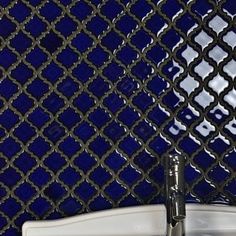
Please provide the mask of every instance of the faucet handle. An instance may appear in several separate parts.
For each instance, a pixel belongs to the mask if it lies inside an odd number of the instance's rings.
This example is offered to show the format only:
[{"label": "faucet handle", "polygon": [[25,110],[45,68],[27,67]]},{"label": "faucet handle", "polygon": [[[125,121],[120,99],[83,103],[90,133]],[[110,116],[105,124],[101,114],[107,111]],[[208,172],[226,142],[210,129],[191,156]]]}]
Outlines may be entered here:
[{"label": "faucet handle", "polygon": [[166,161],[166,165],[165,169],[166,173],[166,186],[167,208],[169,215],[170,213],[169,217],[178,222],[183,221],[186,215],[185,204],[185,187],[184,174],[185,162],[185,158],[183,155],[176,153],[172,154],[169,154]]},{"label": "faucet handle", "polygon": [[185,201],[183,193],[177,194],[179,193],[175,194],[175,192],[172,197],[172,207],[173,205],[172,211],[173,219],[177,221],[182,221],[184,220],[186,216]]}]

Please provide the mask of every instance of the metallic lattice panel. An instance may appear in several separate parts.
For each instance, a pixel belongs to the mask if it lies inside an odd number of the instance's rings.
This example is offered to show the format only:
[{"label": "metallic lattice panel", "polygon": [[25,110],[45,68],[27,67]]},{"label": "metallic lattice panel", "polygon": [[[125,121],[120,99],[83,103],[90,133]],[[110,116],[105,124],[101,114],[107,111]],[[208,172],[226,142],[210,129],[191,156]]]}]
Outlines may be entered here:
[{"label": "metallic lattice panel", "polygon": [[236,2],[231,0],[50,0],[0,0],[0,7],[0,155],[0,233],[5,236],[20,235],[20,229],[25,220],[58,218],[102,209],[142,204],[163,203],[163,170],[162,161],[166,152],[176,149],[187,155],[186,172],[187,192],[186,201],[191,202],[236,204],[236,152],[235,148],[236,126],[235,110],[236,106],[236,56],[235,52],[236,40]]}]

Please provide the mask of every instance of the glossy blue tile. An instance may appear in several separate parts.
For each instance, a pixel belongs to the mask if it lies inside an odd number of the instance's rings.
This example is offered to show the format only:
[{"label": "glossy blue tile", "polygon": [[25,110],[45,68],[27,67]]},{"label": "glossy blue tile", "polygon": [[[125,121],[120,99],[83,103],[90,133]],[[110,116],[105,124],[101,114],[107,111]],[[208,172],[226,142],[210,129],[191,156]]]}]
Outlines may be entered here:
[{"label": "glossy blue tile", "polygon": [[212,12],[213,6],[210,2],[206,0],[201,0],[203,1],[197,2],[196,3],[192,5],[192,11],[196,14],[202,17],[203,16],[210,12],[211,10]]},{"label": "glossy blue tile", "polygon": [[31,113],[28,118],[31,123],[37,127],[40,128],[45,125],[45,123],[49,121],[50,120],[50,116],[48,112],[47,112],[43,109],[39,107],[37,108],[32,112]]},{"label": "glossy blue tile", "polygon": [[48,83],[47,85],[43,80],[39,79],[35,79],[27,88],[27,92],[28,92],[34,97],[38,100],[42,97],[45,96],[43,95],[49,91]]},{"label": "glossy blue tile", "polygon": [[32,126],[25,122],[21,123],[14,131],[14,134],[18,139],[19,140],[25,144],[36,134],[35,130]]},{"label": "glossy blue tile", "polygon": [[119,112],[119,116],[118,119],[125,125],[129,127],[130,127],[138,120],[139,116],[137,112],[133,109],[130,107],[126,107],[120,114]]},{"label": "glossy blue tile", "polygon": [[143,181],[137,185],[134,190],[135,193],[146,202],[157,190],[157,189],[148,182],[147,181]]},{"label": "glossy blue tile", "polygon": [[102,41],[102,45],[106,47],[108,50],[113,51],[119,47],[122,43],[123,39],[117,32],[112,31],[109,33],[104,37],[103,37]]},{"label": "glossy blue tile", "polygon": [[80,52],[82,53],[89,49],[93,44],[93,41],[91,37],[83,31],[82,31],[77,34],[76,35],[73,39],[72,41],[72,45]]},{"label": "glossy blue tile", "polygon": [[68,77],[66,77],[66,78],[62,80],[62,82],[58,84],[57,88],[59,92],[60,92],[69,99],[74,95],[77,90],[78,92],[79,87],[80,87],[78,82],[73,80],[72,78]]},{"label": "glossy blue tile", "polygon": [[24,153],[21,153],[17,159],[15,159],[14,164],[17,168],[25,174],[27,174],[27,172],[31,170],[35,167],[37,163],[35,159],[32,157],[30,156],[32,155],[26,152],[22,152]]},{"label": "glossy blue tile", "polygon": [[88,202],[94,195],[97,191],[96,191],[95,187],[88,183],[88,182],[85,181],[83,182],[74,190],[75,194],[79,196],[83,201]]},{"label": "glossy blue tile", "polygon": [[133,167],[129,165],[130,166],[128,166],[121,171],[120,175],[119,175],[122,181],[130,187],[132,187],[141,177],[141,173],[139,172]]},{"label": "glossy blue tile", "polygon": [[41,66],[46,62],[48,58],[46,53],[43,52],[43,50],[36,46],[27,56],[26,58],[27,62],[29,62],[33,67],[37,69]]},{"label": "glossy blue tile", "polygon": [[61,33],[65,38],[71,35],[77,28],[77,23],[72,19],[68,16],[67,15],[65,16],[57,23],[55,27],[57,31]]},{"label": "glossy blue tile", "polygon": [[78,157],[75,158],[74,163],[76,166],[86,174],[96,165],[96,159],[92,156],[89,154],[85,152],[83,152],[79,154]]},{"label": "glossy blue tile", "polygon": [[30,210],[40,217],[41,217],[49,210],[51,206],[49,202],[44,198],[43,197],[39,197],[29,206]]},{"label": "glossy blue tile", "polygon": [[213,155],[209,152],[205,150],[203,150],[201,151],[195,155],[194,159],[194,163],[196,163],[199,167],[205,171],[206,170],[214,164],[216,160],[215,159]]},{"label": "glossy blue tile", "polygon": [[[54,121],[45,128],[43,133],[51,142],[55,143],[61,139],[65,134],[65,130],[64,127],[61,126],[61,124],[55,121]],[[39,139],[41,140],[43,139]],[[42,142],[44,141],[40,141]]]},{"label": "glossy blue tile", "polygon": [[121,80],[120,81],[117,85],[117,89],[128,98],[137,91],[138,85],[138,84],[135,80],[130,77],[126,77]]},{"label": "glossy blue tile", "polygon": [[165,109],[159,106],[158,106],[153,109],[153,110],[149,112],[148,117],[148,118],[158,126],[159,126],[163,125],[167,118],[168,118],[168,113],[164,110]]},{"label": "glossy blue tile", "polygon": [[[88,81],[89,81],[89,79],[93,76],[94,72],[93,68],[84,61],[82,61],[73,71],[73,76],[77,78],[80,82],[84,83]],[[94,59],[97,60],[97,58]]]},{"label": "glossy blue tile", "polygon": [[63,180],[63,183],[69,186],[70,187],[71,187],[77,183],[81,178],[81,177],[77,170],[71,167],[67,167],[60,175],[59,177],[62,182]]},{"label": "glossy blue tile", "polygon": [[34,103],[34,101],[28,96],[24,93],[22,93],[16,98],[18,99],[14,100],[12,105],[23,115],[31,109]]},{"label": "glossy blue tile", "polygon": [[150,143],[150,148],[156,152],[157,154],[161,155],[167,152],[168,148],[169,150],[170,143],[164,139],[164,138],[160,136],[156,136]]},{"label": "glossy blue tile", "polygon": [[59,120],[63,125],[69,129],[71,129],[77,124],[81,121],[80,115],[73,109],[71,108],[66,109],[59,117]]},{"label": "glossy blue tile", "polygon": [[104,109],[98,108],[92,112],[89,116],[89,120],[92,121],[93,124],[99,129],[100,129],[110,120],[110,116],[109,115]]},{"label": "glossy blue tile", "polygon": [[77,107],[81,112],[85,114],[89,109],[93,107],[94,103],[94,99],[87,93],[85,92],[83,92],[80,94],[75,98],[74,103],[75,107]]},{"label": "glossy blue tile", "polygon": [[140,20],[142,20],[152,9],[152,8],[148,3],[147,1],[143,0],[138,0],[136,5],[135,3],[131,8],[131,12]]},{"label": "glossy blue tile", "polygon": [[10,41],[10,45],[20,54],[24,53],[32,44],[32,40],[25,34],[21,31]]},{"label": "glossy blue tile", "polygon": [[80,144],[75,139],[71,137],[68,137],[59,144],[59,148],[66,156],[71,157],[77,153],[80,149]]},{"label": "glossy blue tile", "polygon": [[196,182],[193,181],[197,181],[197,180],[201,175],[200,171],[198,170],[197,172],[195,168],[190,164],[186,166],[185,169],[185,179],[187,184],[190,185]]},{"label": "glossy blue tile", "polygon": [[107,199],[102,196],[98,196],[98,197],[94,199],[95,200],[91,202],[89,206],[93,211],[96,211],[105,209],[109,209],[113,206],[112,205]]},{"label": "glossy blue tile", "polygon": [[50,22],[52,22],[57,19],[58,16],[59,18],[60,14],[61,16],[62,10],[56,3],[52,2],[47,2],[40,10],[40,14],[45,17],[46,20]]},{"label": "glossy blue tile", "polygon": [[0,35],[1,37],[6,38],[12,34],[10,33],[13,33],[14,32],[16,28],[16,24],[15,24],[9,19],[5,16],[1,18],[0,23],[1,24]]},{"label": "glossy blue tile", "polygon": [[60,54],[58,54],[57,59],[59,62],[63,64],[66,68],[70,68],[72,65],[78,61],[79,57],[78,53],[74,52],[68,45],[65,49],[64,48]]},{"label": "glossy blue tile", "polygon": [[133,99],[133,104],[139,108],[144,114],[145,112],[145,111],[149,109],[154,103],[154,99],[148,94],[142,91],[143,92],[138,93]]},{"label": "glossy blue tile", "polygon": [[103,78],[97,77],[99,78],[94,79],[92,83],[90,83],[88,88],[93,94],[94,95],[98,98],[101,98],[104,94],[108,92],[109,88],[109,84],[102,79]]},{"label": "glossy blue tile", "polygon": [[111,199],[114,199],[114,201],[118,201],[124,194],[126,194],[127,191],[126,188],[121,185],[119,184],[121,183],[113,182],[105,189],[105,193],[108,194]]},{"label": "glossy blue tile", "polygon": [[47,65],[47,66],[42,72],[43,77],[53,84],[61,77],[62,77],[63,73],[63,70],[59,65],[52,61],[52,62]]},{"label": "glossy blue tile", "polygon": [[126,162],[127,161],[120,153],[116,152],[113,152],[106,158],[105,163],[110,169],[117,173],[124,165]]},{"label": "glossy blue tile", "polygon": [[37,193],[36,189],[30,184],[28,183],[24,183],[20,185],[14,192],[17,197],[22,201],[25,203],[26,203],[32,199]]},{"label": "glossy blue tile", "polygon": [[84,143],[88,141],[92,135],[94,135],[95,132],[93,127],[88,123],[84,121],[85,122],[80,123],[79,125],[75,127],[74,132],[74,133],[78,138],[84,142]]},{"label": "glossy blue tile", "polygon": [[14,63],[17,61],[17,57],[15,53],[14,53],[9,49],[5,47],[6,48],[3,48],[0,52],[0,63],[2,67],[6,70]]},{"label": "glossy blue tile", "polygon": [[93,140],[90,144],[89,147],[93,153],[94,153],[100,158],[102,158],[111,147],[110,143],[104,138],[99,136]]},{"label": "glossy blue tile", "polygon": [[34,37],[38,37],[45,31],[47,26],[45,22],[44,22],[36,15],[34,16],[30,19],[30,20],[25,26],[26,31],[27,31]]},{"label": "glossy blue tile", "polygon": [[140,149],[140,145],[138,141],[133,138],[133,137],[129,136],[125,138],[120,142],[119,147],[121,150],[129,156],[133,155],[135,153]]},{"label": "glossy blue tile", "polygon": [[86,19],[92,12],[92,7],[83,0],[82,1],[76,2],[73,6],[70,11],[74,16],[81,21]]},{"label": "glossy blue tile", "polygon": [[158,97],[167,89],[168,85],[167,81],[162,78],[161,78],[157,76],[155,77],[151,80],[149,81],[147,85],[148,89],[152,92]]},{"label": "glossy blue tile", "polygon": [[138,23],[137,22],[137,21],[130,16],[129,15],[125,15],[123,16],[117,21],[116,25],[117,29],[121,31],[124,35],[127,35],[133,31],[136,27]]},{"label": "glossy blue tile", "polygon": [[222,2],[207,0],[196,1],[188,0],[114,1],[88,0],[74,1],[70,0],[52,1],[31,0],[27,1],[17,1],[1,0],[0,4],[3,14],[0,20],[0,36],[3,42],[0,52],[0,180],[2,184],[0,188],[0,234],[4,236],[21,236],[21,226],[26,220],[45,219],[54,219],[91,211],[108,209],[113,207],[164,203],[164,173],[163,162],[168,152],[175,148],[186,156],[185,180],[187,184],[186,201],[190,202],[235,204],[236,200],[234,171],[236,168],[234,143],[235,137],[234,101],[235,93],[234,79],[236,62],[232,52],[235,48],[235,29],[233,23],[236,11],[232,1],[226,0]]},{"label": "glossy blue tile", "polygon": [[125,132],[124,127],[121,126],[117,123],[113,121],[113,122],[108,125],[104,130],[104,134],[111,140],[115,143],[116,142],[121,139],[121,137],[125,135]]},{"label": "glossy blue tile", "polygon": [[154,129],[151,125],[144,121],[141,121],[134,129],[134,131],[138,136],[139,137],[145,142],[147,141],[156,133]]},{"label": "glossy blue tile", "polygon": [[[42,167],[38,167],[38,168],[34,170],[35,171],[31,173],[29,177],[29,180],[33,182],[38,188],[41,188],[47,184],[47,183],[51,178],[51,177],[48,171],[47,171],[43,168]],[[38,209],[39,207],[40,209],[40,204],[36,204]]]},{"label": "glossy blue tile", "polygon": [[54,92],[52,93],[44,100],[43,105],[47,110],[53,114],[56,114],[64,105],[64,101],[59,95]]},{"label": "glossy blue tile", "polygon": [[47,141],[40,137],[37,138],[30,144],[29,149],[32,153],[38,157],[42,158],[51,148],[50,149],[50,145]]},{"label": "glossy blue tile", "polygon": [[8,109],[6,110],[1,114],[0,115],[0,122],[1,126],[2,126],[9,131],[12,128],[17,124],[19,120],[19,116],[12,111],[13,110]]},{"label": "glossy blue tile", "polygon": [[158,44],[154,46],[147,52],[147,58],[153,62],[154,64],[159,65],[167,56],[167,54],[165,50]]},{"label": "glossy blue tile", "polygon": [[151,154],[144,151],[142,152],[137,154],[134,159],[134,163],[141,169],[145,172],[146,172],[150,169],[156,164],[157,164],[157,158],[152,155]]},{"label": "glossy blue tile", "polygon": [[112,114],[116,114],[119,110],[121,110],[124,104],[124,100],[120,97],[119,96],[118,94],[113,93],[111,94],[105,98],[103,102],[104,104]]},{"label": "glossy blue tile", "polygon": [[66,162],[65,158],[61,156],[61,154],[54,151],[55,152],[53,152],[44,160],[44,164],[52,171],[55,173],[61,170],[62,168],[66,163]]},{"label": "glossy blue tile", "polygon": [[9,197],[2,205],[1,203],[0,209],[2,212],[10,218],[14,217],[19,211],[20,211],[21,207],[20,203],[15,199],[11,197]]},{"label": "glossy blue tile", "polygon": [[152,66],[143,60],[142,60],[138,62],[137,61],[136,65],[133,66],[131,71],[134,76],[138,79],[142,81],[143,81],[147,80],[152,73],[152,68],[153,70]]},{"label": "glossy blue tile", "polygon": [[210,195],[210,193],[211,195],[214,190],[215,192],[215,187],[214,187],[208,182],[204,180],[201,180],[194,188],[194,192],[200,197],[205,197]]},{"label": "glossy blue tile", "polygon": [[130,46],[126,46],[124,47],[118,52],[117,57],[119,61],[120,59],[121,63],[122,63],[127,66],[128,65],[132,63],[137,57],[138,56],[137,51],[136,51]]},{"label": "glossy blue tile", "polygon": [[87,28],[91,33],[97,37],[101,34],[107,29],[108,25],[108,24],[104,19],[97,15],[93,17],[87,24]]},{"label": "glossy blue tile", "polygon": [[[9,188],[11,188],[15,185],[17,184],[17,183],[21,178],[20,174],[14,169],[14,168],[10,167],[9,168],[4,171],[4,172],[0,174],[1,182]],[[11,178],[8,177],[11,176]]]},{"label": "glossy blue tile", "polygon": [[62,46],[63,42],[63,39],[55,33],[52,31],[45,35],[45,36],[41,41],[41,46],[45,48],[49,53],[54,53],[58,48]]},{"label": "glossy blue tile", "polygon": [[111,174],[104,168],[101,166],[100,166],[94,170],[90,175],[90,179],[100,188],[106,184],[111,178]]},{"label": "glossy blue tile", "polygon": [[160,166],[157,166],[151,170],[150,177],[150,178],[156,182],[163,183],[164,183],[165,179],[164,181],[164,167],[162,165],[158,165]]},{"label": "glossy blue tile", "polygon": [[19,142],[18,142],[14,139],[10,137],[9,137],[5,139],[0,143],[0,150],[6,157],[10,159],[20,151],[21,149]]},{"label": "glossy blue tile", "polygon": [[121,13],[123,9],[122,5],[117,2],[110,0],[102,7],[101,12],[101,13],[111,20],[111,21]]},{"label": "glossy blue tile", "polygon": [[80,203],[75,199],[71,197],[68,198],[60,204],[60,210],[64,212],[64,214],[69,215],[73,215],[80,211],[82,207]]},{"label": "glossy blue tile", "polygon": [[18,82],[23,85],[24,84],[33,76],[33,70],[31,69],[25,64],[21,62],[21,63],[17,64],[19,65],[11,71],[11,76]]}]

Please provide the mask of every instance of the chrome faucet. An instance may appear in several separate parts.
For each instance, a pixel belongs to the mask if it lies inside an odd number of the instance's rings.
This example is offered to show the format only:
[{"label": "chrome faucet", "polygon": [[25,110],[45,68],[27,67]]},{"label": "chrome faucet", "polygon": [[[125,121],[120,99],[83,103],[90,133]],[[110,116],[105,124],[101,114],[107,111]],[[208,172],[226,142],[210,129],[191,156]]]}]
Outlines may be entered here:
[{"label": "chrome faucet", "polygon": [[186,215],[185,206],[185,192],[184,175],[185,157],[177,153],[169,154],[166,158],[165,168],[166,186],[166,201],[167,223],[167,236],[184,236],[185,234],[184,220]]}]

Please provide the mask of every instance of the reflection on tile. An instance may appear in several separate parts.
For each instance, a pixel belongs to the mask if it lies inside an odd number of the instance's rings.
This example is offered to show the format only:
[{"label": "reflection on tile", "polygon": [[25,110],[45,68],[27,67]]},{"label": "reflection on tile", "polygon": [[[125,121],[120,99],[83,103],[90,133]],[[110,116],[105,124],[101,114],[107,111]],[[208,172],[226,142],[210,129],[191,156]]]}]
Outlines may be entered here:
[{"label": "reflection on tile", "polygon": [[233,59],[227,63],[224,67],[223,69],[231,78],[235,79],[236,75],[236,70],[235,72],[236,65],[236,61]]},{"label": "reflection on tile", "polygon": [[227,44],[233,48],[235,48],[236,44],[235,37],[236,39],[236,33],[233,31],[229,31],[223,38],[223,39]]},{"label": "reflection on tile", "polygon": [[198,33],[194,40],[202,47],[202,49],[206,48],[213,40],[211,36],[208,35],[205,31],[201,30],[200,33]]},{"label": "reflection on tile", "polygon": [[194,78],[189,75],[187,77],[182,80],[184,81],[181,81],[180,86],[180,87],[184,89],[188,94],[189,95],[199,86],[199,82],[194,79]]},{"label": "reflection on tile", "polygon": [[209,23],[209,25],[213,30],[214,31],[218,34],[223,31],[224,28],[227,27],[228,23],[222,19],[223,18],[217,15],[215,16],[214,16],[212,20]]},{"label": "reflection on tile", "polygon": [[210,88],[212,88],[219,96],[220,94],[220,93],[224,91],[224,89],[228,87],[229,83],[228,81],[224,79],[225,78],[220,75],[218,73],[217,76],[216,76],[211,80],[209,80],[209,84],[208,84]]},{"label": "reflection on tile", "polygon": [[220,47],[219,46],[215,46],[209,53],[209,57],[211,58],[218,64],[223,61],[223,59],[227,57],[228,54]]},{"label": "reflection on tile", "polygon": [[203,122],[202,122],[195,128],[202,136],[207,137],[211,132],[215,131],[215,127],[208,121],[205,118]]},{"label": "reflection on tile", "polygon": [[214,69],[207,61],[203,60],[194,68],[194,70],[200,77],[204,79],[212,72],[213,72]]},{"label": "reflection on tile", "polygon": [[230,105],[234,108],[236,108],[236,90],[234,89],[230,91],[226,94],[228,95],[225,95],[224,100]]},{"label": "reflection on tile", "polygon": [[198,54],[195,50],[194,51],[192,47],[188,46],[187,47],[182,53],[183,58],[187,61],[187,65],[189,65],[198,55]]},{"label": "reflection on tile", "polygon": [[199,93],[194,99],[201,107],[205,108],[210,105],[210,102],[211,104],[214,100],[214,97],[207,91],[205,89]]},{"label": "reflection on tile", "polygon": [[236,120],[234,117],[226,126],[225,124],[225,128],[229,130],[228,131],[232,133],[234,135],[236,135]]}]

